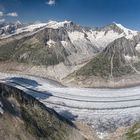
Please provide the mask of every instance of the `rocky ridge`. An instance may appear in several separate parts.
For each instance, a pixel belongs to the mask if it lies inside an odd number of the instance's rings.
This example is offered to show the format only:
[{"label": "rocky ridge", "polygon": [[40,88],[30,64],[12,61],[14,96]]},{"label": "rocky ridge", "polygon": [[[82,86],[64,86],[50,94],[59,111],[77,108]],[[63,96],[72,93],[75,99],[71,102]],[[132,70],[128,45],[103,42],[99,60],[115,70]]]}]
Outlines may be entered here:
[{"label": "rocky ridge", "polygon": [[[140,81],[139,76],[140,72],[139,71],[140,67],[139,62],[140,52],[139,48],[140,40],[140,33],[126,28],[120,24],[113,23],[104,27],[98,28],[94,28],[84,27],[76,24],[70,21],[58,22],[54,21],[50,21],[46,23],[38,23],[18,28],[15,32],[8,35],[1,35],[0,50],[0,65],[2,65],[1,71],[13,71],[20,72],[24,71],[26,75],[27,74],[31,74],[36,75],[44,77],[49,77],[59,81],[66,85],[76,86],[96,87],[100,87],[105,86],[104,83],[107,83],[107,87],[118,87],[121,85],[126,86],[123,81],[130,79],[129,85],[138,84]],[[132,80],[137,77],[136,83]],[[83,81],[86,81],[87,85],[85,85]],[[96,81],[101,84],[96,85]],[[5,67],[3,64],[9,65]]]}]

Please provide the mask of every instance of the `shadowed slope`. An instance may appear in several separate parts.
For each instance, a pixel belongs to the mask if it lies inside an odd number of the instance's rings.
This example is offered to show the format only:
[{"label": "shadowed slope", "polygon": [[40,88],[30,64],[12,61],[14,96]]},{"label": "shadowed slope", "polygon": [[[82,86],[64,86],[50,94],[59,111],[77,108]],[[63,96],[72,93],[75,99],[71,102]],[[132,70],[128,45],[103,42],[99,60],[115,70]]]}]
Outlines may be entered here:
[{"label": "shadowed slope", "polygon": [[32,140],[84,140],[84,139],[79,133],[76,129],[72,122],[71,122],[57,114],[56,112],[49,108],[48,108],[44,105],[31,96],[19,90],[9,86],[2,84],[0,84],[0,114],[0,138],[2,138],[2,140]]}]

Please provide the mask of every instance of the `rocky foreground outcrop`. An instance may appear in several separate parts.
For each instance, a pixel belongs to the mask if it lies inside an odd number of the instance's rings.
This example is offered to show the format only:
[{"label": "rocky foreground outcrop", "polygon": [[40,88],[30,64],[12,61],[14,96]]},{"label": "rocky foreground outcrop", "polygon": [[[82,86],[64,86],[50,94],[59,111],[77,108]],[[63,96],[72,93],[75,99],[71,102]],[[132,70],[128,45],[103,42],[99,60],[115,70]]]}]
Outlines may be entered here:
[{"label": "rocky foreground outcrop", "polygon": [[53,110],[47,107],[31,96],[18,89],[12,87],[4,84],[0,84],[0,140],[85,140],[85,139],[78,131],[73,123],[59,115]]}]

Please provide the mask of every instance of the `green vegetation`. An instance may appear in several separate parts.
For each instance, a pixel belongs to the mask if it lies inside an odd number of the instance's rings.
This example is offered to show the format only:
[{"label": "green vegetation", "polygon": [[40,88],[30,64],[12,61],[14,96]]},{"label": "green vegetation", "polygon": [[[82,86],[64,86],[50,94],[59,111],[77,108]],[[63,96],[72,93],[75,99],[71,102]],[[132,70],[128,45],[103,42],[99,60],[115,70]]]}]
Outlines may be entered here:
[{"label": "green vegetation", "polygon": [[83,67],[78,71],[76,73],[77,76],[81,75],[84,76],[90,76],[94,75],[95,76],[99,76],[104,77],[104,78],[109,76],[110,72],[110,64],[109,60],[99,55],[99,56],[95,58]]},{"label": "green vegetation", "polygon": [[63,124],[59,126],[59,123],[62,123],[57,120],[55,120],[56,118],[47,114],[46,111],[39,108],[34,109],[27,105],[28,106],[22,106],[21,111],[22,109],[21,114],[23,119],[26,125],[26,129],[33,135],[40,138],[46,138],[56,140],[60,140],[64,139],[68,132],[68,131],[65,124]]},{"label": "green vegetation", "polygon": [[140,123],[137,123],[131,127],[126,135],[127,136],[127,140],[140,140]]},{"label": "green vegetation", "polygon": [[10,42],[0,46],[0,61],[5,61],[10,59],[10,57],[11,59],[14,52],[15,52],[15,48],[17,41],[14,41]]},{"label": "green vegetation", "polygon": [[[76,76],[80,76],[80,75],[88,77],[88,76],[92,76],[92,75],[104,78],[108,78],[111,74],[111,58],[107,56],[105,56],[101,54],[98,55],[98,56],[94,58],[88,63],[86,65],[76,72]],[[112,69],[112,73],[113,77],[119,77],[123,75],[129,74],[133,72],[132,68],[129,65],[123,64],[123,61],[119,61],[121,60],[116,56],[114,56],[112,64],[113,64]]]}]

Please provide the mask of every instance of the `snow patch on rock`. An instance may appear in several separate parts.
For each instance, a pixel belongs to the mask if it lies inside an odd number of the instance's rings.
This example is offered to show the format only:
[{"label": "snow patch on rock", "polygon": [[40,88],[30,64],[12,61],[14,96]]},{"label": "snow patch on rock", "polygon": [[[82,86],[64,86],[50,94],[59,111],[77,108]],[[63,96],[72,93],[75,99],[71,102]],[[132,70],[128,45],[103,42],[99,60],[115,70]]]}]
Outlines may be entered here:
[{"label": "snow patch on rock", "polygon": [[108,135],[106,133],[98,132],[96,133],[98,137],[100,140],[104,140],[104,138]]},{"label": "snow patch on rock", "polygon": [[68,45],[68,42],[64,41],[61,41],[61,42],[64,47]]},{"label": "snow patch on rock", "polygon": [[125,55],[124,58],[125,56],[125,60],[129,62],[134,61],[138,61],[140,59],[136,56]]},{"label": "snow patch on rock", "polygon": [[136,45],[136,49],[139,53],[140,52],[140,43]]},{"label": "snow patch on rock", "polygon": [[50,39],[51,40],[47,41],[47,45],[50,47],[48,48],[55,47],[56,43],[56,42]]},{"label": "snow patch on rock", "polygon": [[0,100],[0,114],[3,114],[4,113],[3,106],[2,102]]}]

